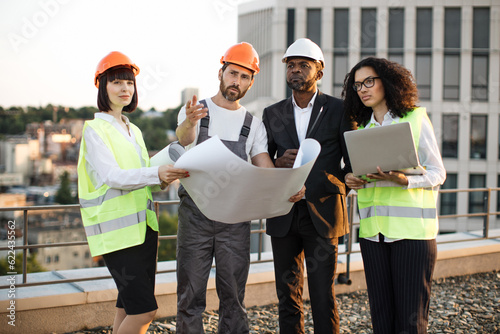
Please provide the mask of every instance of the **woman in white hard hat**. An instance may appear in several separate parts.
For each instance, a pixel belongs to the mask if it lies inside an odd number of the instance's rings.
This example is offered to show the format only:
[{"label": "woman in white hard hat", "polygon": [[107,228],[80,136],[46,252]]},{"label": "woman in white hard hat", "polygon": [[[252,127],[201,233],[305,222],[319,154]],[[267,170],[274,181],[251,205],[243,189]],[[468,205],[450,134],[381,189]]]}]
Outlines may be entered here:
[{"label": "woman in white hard hat", "polygon": [[359,235],[367,285],[374,333],[427,333],[427,327],[432,278],[437,252],[435,239],[438,231],[437,205],[437,194],[439,187],[445,180],[446,174],[431,123],[424,108],[417,107],[418,93],[416,84],[410,71],[399,64],[380,58],[369,57],[358,63],[346,77],[343,89],[344,107],[349,117],[358,123],[360,129],[388,125],[401,122],[409,122],[411,127],[420,162],[426,169],[425,175],[407,175],[397,171],[384,172],[378,167],[378,173],[367,175],[368,180],[355,177],[351,172],[345,176],[346,185],[358,191],[358,202],[360,218],[360,226]]},{"label": "woman in white hard hat", "polygon": [[137,105],[137,93],[135,77],[139,72],[139,68],[125,55],[119,52],[111,52],[99,62],[95,75],[95,84],[98,89],[98,103],[99,111],[93,120],[85,122],[83,131],[78,164],[78,187],[82,218],[92,256],[102,256],[118,288],[117,309],[113,327],[113,333],[145,333],[158,308],[154,294],[158,237],[158,224],[154,210],[151,187],[160,188],[160,184],[164,187],[176,179],[189,176],[188,172],[165,165],[151,168],[147,150],[140,130],[121,113],[134,111]]}]

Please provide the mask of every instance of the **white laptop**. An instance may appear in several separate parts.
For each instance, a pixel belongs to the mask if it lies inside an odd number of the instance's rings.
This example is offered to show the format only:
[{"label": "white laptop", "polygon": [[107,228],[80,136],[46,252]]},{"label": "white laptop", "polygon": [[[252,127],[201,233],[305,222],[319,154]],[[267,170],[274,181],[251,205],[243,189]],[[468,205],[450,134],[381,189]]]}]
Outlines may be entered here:
[{"label": "white laptop", "polygon": [[353,172],[357,176],[363,176],[369,173],[377,173],[377,165],[384,171],[400,171],[406,174],[425,174],[425,169],[420,165],[413,138],[411,127],[408,122],[403,122],[389,125],[345,132],[344,136]]}]

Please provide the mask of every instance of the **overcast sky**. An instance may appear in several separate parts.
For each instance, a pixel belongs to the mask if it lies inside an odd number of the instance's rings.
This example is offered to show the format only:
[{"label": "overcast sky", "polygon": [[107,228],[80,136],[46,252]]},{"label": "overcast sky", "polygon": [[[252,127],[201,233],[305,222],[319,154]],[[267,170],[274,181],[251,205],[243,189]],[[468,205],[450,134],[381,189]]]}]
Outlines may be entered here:
[{"label": "overcast sky", "polygon": [[201,97],[211,96],[217,92],[218,86],[217,73],[220,66],[219,61],[226,49],[237,42],[237,5],[248,0],[140,0],[31,0],[15,1],[0,1],[0,106],[7,108],[11,106],[43,106],[50,104],[76,107],[96,105],[97,90],[93,84],[96,65],[109,51],[120,51],[126,54],[140,67],[141,71],[137,78],[139,95],[139,107],[146,110],[152,107],[163,110],[181,105],[181,91],[187,87],[199,87]]}]

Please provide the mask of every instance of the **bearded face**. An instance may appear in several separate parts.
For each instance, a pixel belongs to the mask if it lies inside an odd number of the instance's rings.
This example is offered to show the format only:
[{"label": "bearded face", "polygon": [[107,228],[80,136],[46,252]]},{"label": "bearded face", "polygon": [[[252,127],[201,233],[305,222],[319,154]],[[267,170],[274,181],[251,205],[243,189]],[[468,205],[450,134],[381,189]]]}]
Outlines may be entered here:
[{"label": "bearded face", "polygon": [[225,64],[219,73],[220,86],[219,88],[222,95],[225,99],[231,102],[237,101],[245,96],[246,92],[249,90],[253,83],[253,75],[252,71],[240,66],[233,64]]},{"label": "bearded face", "polygon": [[308,79],[303,76],[304,75],[296,74],[298,75],[293,75],[289,78],[287,78],[287,84],[290,89],[297,91],[309,91],[314,85],[316,81],[316,79],[314,78]]},{"label": "bearded face", "polygon": [[248,88],[246,88],[243,92],[238,86],[234,85],[226,86],[225,82],[223,77],[220,82],[220,90],[224,98],[232,102],[239,100],[245,96],[245,95],[248,90]]},{"label": "bearded face", "polygon": [[287,61],[287,83],[288,87],[295,91],[304,92],[308,91],[313,90],[317,81],[321,77],[322,73],[318,69],[317,65],[314,61],[304,58],[292,58]]}]

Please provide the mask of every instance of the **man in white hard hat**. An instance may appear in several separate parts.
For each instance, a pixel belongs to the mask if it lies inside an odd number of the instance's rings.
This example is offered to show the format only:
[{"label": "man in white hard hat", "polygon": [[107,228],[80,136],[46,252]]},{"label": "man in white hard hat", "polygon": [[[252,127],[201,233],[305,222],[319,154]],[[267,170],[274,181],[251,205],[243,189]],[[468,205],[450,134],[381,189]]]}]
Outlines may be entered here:
[{"label": "man in white hard hat", "polygon": [[[306,262],[309,292],[313,316],[314,334],[339,332],[339,317],[335,301],[334,285],[338,248],[338,238],[348,233],[348,224],[345,198],[346,188],[343,180],[346,173],[351,171],[343,136],[344,132],[354,129],[354,125],[345,118],[341,100],[322,93],[317,89],[317,82],[323,77],[324,59],[323,54],[318,45],[305,37],[295,41],[287,50],[283,58],[287,68],[286,75],[287,84],[292,90],[292,96],[264,109],[263,119],[268,135],[268,151],[276,167],[292,168],[300,143],[306,138],[313,138],[321,143],[321,151],[306,182],[306,197],[295,203],[289,214],[283,216],[267,219],[267,233],[271,236],[274,261],[276,286],[279,303],[279,317],[280,333],[304,333],[304,318],[302,297],[304,277],[304,258]],[[346,165],[341,169],[341,159]]]}]

